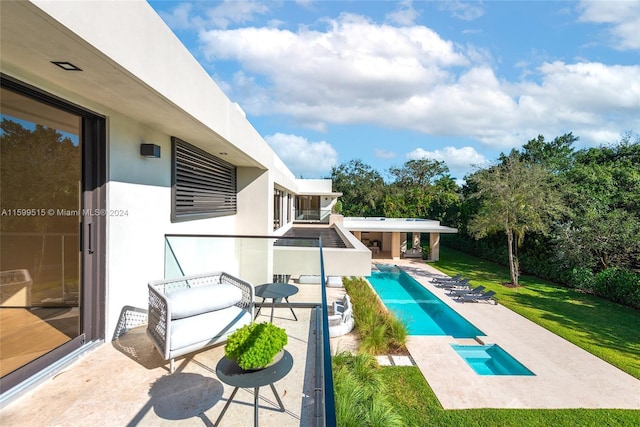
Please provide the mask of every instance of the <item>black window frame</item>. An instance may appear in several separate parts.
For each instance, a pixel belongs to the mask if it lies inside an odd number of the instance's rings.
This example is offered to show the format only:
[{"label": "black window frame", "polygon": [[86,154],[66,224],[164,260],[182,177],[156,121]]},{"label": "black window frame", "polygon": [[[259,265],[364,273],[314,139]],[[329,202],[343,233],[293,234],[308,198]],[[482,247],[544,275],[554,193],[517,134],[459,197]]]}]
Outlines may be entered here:
[{"label": "black window frame", "polygon": [[[171,137],[172,151],[171,222],[179,222],[233,215],[237,214],[237,167],[211,154],[176,137]],[[196,196],[201,199],[196,201]]]}]

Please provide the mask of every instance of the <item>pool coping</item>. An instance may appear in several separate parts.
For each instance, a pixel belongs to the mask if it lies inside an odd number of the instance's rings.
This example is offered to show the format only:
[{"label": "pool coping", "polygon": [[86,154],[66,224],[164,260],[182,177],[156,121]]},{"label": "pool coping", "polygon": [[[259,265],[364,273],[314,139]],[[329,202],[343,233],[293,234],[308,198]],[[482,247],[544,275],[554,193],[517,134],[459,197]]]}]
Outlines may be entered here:
[{"label": "pool coping", "polygon": [[391,263],[396,264],[417,281],[486,334],[475,342],[486,344],[497,344],[535,374],[535,376],[479,376],[454,350],[450,344],[468,344],[470,339],[458,339],[448,336],[408,336],[407,347],[409,352],[436,395],[444,409],[497,408],[520,408],[545,409],[568,408],[611,408],[640,409],[640,381],[619,369],[501,305],[456,302],[446,294],[445,290],[436,287],[430,282],[433,277],[444,273],[423,262],[408,260],[395,260],[391,262],[376,259],[376,263]]}]

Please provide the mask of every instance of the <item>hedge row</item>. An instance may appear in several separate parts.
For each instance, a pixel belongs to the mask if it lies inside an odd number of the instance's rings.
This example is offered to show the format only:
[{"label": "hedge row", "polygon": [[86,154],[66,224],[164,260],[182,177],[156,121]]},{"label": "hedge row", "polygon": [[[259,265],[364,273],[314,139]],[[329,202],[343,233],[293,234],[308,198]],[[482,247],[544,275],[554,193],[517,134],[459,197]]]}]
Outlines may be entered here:
[{"label": "hedge row", "polygon": [[[533,237],[527,239],[520,251],[519,256],[521,272],[543,278],[565,286],[577,288],[615,302],[636,308],[640,308],[640,274],[616,267],[597,272],[582,268],[573,268],[561,265],[550,250],[547,241]],[[478,240],[462,235],[442,235],[442,244],[472,255],[507,266],[506,237],[498,236]]]}]

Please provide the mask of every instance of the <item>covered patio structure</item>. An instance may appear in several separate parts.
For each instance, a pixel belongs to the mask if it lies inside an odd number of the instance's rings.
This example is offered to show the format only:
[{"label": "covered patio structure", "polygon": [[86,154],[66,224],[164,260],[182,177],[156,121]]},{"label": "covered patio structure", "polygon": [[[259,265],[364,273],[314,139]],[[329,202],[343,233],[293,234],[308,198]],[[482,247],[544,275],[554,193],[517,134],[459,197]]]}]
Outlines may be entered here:
[{"label": "covered patio structure", "polygon": [[[421,257],[420,237],[421,233],[429,233],[430,250],[428,260],[437,261],[439,257],[440,233],[457,233],[458,229],[440,225],[440,221],[415,218],[356,217],[345,217],[342,225],[364,244],[371,249],[374,256],[381,252],[387,252],[395,260],[405,257]],[[413,235],[410,244],[407,239],[408,232]]]}]

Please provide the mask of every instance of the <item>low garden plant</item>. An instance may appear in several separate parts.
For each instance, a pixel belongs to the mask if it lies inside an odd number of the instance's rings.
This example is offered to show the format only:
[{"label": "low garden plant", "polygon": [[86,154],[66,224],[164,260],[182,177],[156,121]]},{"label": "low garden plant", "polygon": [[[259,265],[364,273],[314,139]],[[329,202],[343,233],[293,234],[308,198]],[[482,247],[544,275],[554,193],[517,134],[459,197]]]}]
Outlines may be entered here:
[{"label": "low garden plant", "polygon": [[403,427],[407,425],[387,398],[385,382],[381,374],[381,369],[373,356],[363,353],[354,355],[349,352],[338,353],[332,360],[333,366],[335,400],[337,425],[342,426],[366,427],[370,426],[391,427]]},{"label": "low garden plant", "polygon": [[236,361],[241,368],[246,370],[263,368],[273,361],[275,356],[284,348],[288,341],[288,337],[285,330],[270,323],[252,323],[237,330],[229,336],[225,348],[225,356]]}]

